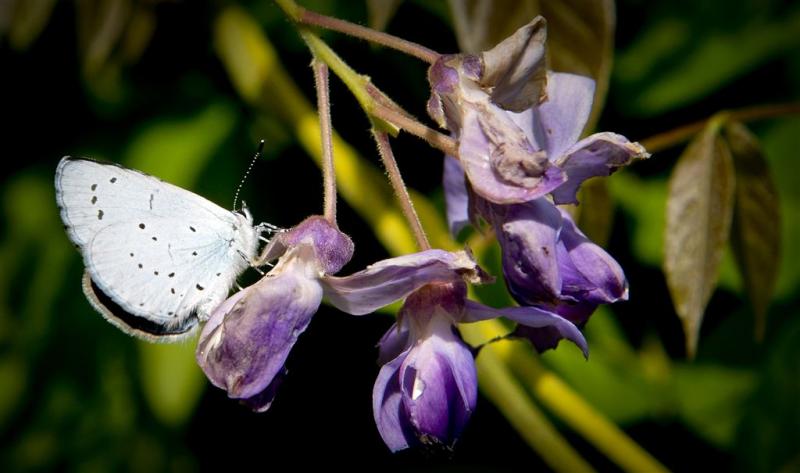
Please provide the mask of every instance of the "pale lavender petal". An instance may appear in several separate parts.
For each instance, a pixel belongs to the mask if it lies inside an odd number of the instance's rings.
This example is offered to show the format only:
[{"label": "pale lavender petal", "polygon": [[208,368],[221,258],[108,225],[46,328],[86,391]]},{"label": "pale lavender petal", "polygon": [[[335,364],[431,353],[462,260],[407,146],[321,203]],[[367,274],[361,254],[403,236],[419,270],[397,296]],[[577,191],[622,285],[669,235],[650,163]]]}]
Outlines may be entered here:
[{"label": "pale lavender petal", "polygon": [[343,311],[353,315],[369,314],[379,308],[401,299],[425,285],[436,282],[456,282],[465,278],[478,282],[483,274],[473,259],[465,251],[451,252],[435,249],[384,260],[372,265],[361,271],[345,277],[327,276],[321,279],[325,295],[331,304]]},{"label": "pale lavender petal", "polygon": [[401,353],[407,349],[409,344],[409,330],[407,325],[395,323],[391,327],[383,336],[378,343],[379,353],[378,360],[378,364],[383,365],[394,359]]},{"label": "pale lavender petal", "polygon": [[566,151],[556,164],[566,173],[567,178],[566,182],[552,192],[555,204],[577,203],[576,194],[582,182],[590,177],[601,176],[608,176],[619,168],[628,164],[635,160],[650,157],[645,149],[639,144],[628,140],[624,136],[609,132],[605,132],[592,135],[580,141]]},{"label": "pale lavender petal", "polygon": [[519,329],[524,333],[533,334],[531,338],[537,348],[541,351],[555,346],[561,338],[565,338],[576,344],[582,351],[585,357],[588,357],[588,345],[582,333],[573,323],[557,314],[537,307],[530,306],[522,307],[492,308],[476,302],[467,300],[465,308],[464,322],[473,322],[500,317],[505,317],[528,328]]},{"label": "pale lavender petal", "polygon": [[546,22],[543,17],[538,16],[490,50],[482,53],[483,69],[480,84],[490,91],[492,101],[507,110],[518,112],[525,110],[538,103],[543,94],[546,79],[545,60]]},{"label": "pale lavender petal", "polygon": [[403,404],[420,441],[427,444],[449,447],[456,441],[468,421],[477,401],[477,374],[471,351],[455,332],[449,318],[443,317],[433,317],[429,327],[430,333],[411,349],[400,369],[399,376]]},{"label": "pale lavender petal", "polygon": [[622,269],[613,257],[600,247],[589,240],[576,226],[569,215],[562,210],[563,221],[559,247],[559,260],[561,264],[562,294],[573,296],[577,300],[596,304],[603,303],[611,303],[620,300],[627,300],[628,294],[628,288],[626,279]]},{"label": "pale lavender petal", "polygon": [[507,112],[489,104],[483,114],[473,109],[465,109],[459,143],[459,160],[474,191],[489,201],[500,204],[508,204],[525,202],[547,194],[562,184],[566,178],[559,168],[550,165],[545,154],[537,152],[524,134],[513,122]]},{"label": "pale lavender petal", "polygon": [[519,303],[525,305],[556,301],[561,291],[561,279],[557,251],[557,246],[561,223],[561,215],[556,207],[543,197],[527,203],[510,206],[491,206],[491,213],[484,211],[484,217],[493,223],[502,253],[502,261],[505,280],[510,292]]},{"label": "pale lavender petal", "polygon": [[402,353],[395,358],[382,366],[373,388],[373,413],[376,425],[382,438],[391,451],[395,452],[407,448],[417,440],[402,401],[402,395],[399,378],[399,370],[408,353]]},{"label": "pale lavender petal", "polygon": [[[519,129],[523,131],[534,149],[540,150],[546,149],[544,145],[537,140],[541,139],[534,134],[535,127],[534,123],[538,116],[535,116],[534,112],[535,108],[531,108],[519,113],[509,112],[507,114],[511,121],[515,123]],[[552,161],[553,160],[553,156],[548,155],[547,158]]]},{"label": "pale lavender petal", "polygon": [[466,226],[469,224],[469,197],[466,185],[466,181],[463,169],[457,160],[450,156],[445,156],[444,160],[443,183],[448,223],[451,234],[455,237]]},{"label": "pale lavender petal", "polygon": [[550,160],[555,161],[559,159],[565,151],[579,139],[591,112],[595,87],[595,81],[588,77],[566,73],[549,73],[547,81],[547,100],[534,109],[534,116],[533,120],[536,140],[546,150]]},{"label": "pale lavender petal", "polygon": [[228,312],[216,311],[201,334],[196,355],[198,363],[214,385],[226,390],[231,398],[248,399],[258,395],[268,388],[277,374],[281,372],[290,351],[299,336],[306,328],[322,299],[322,288],[317,280],[307,277],[307,262],[287,255],[290,259],[281,268],[277,268],[245,291]]}]

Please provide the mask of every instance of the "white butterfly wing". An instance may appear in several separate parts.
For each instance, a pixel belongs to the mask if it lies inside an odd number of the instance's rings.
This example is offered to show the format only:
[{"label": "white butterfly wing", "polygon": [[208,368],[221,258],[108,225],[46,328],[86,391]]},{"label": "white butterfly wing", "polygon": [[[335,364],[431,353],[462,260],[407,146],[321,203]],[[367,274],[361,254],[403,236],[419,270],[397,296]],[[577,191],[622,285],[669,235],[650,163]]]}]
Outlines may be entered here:
[{"label": "white butterfly wing", "polygon": [[[66,157],[60,163],[56,172],[56,193],[66,231],[83,255],[91,281],[85,284],[85,289],[94,306],[117,325],[128,325],[131,333],[141,336],[142,331],[158,336],[178,330],[189,331],[217,305],[226,297],[235,279],[250,263],[255,255],[258,235],[249,217],[228,211],[197,195],[148,175],[116,165]],[[114,306],[104,312],[98,305]],[[108,314],[126,319],[113,321]]]}]

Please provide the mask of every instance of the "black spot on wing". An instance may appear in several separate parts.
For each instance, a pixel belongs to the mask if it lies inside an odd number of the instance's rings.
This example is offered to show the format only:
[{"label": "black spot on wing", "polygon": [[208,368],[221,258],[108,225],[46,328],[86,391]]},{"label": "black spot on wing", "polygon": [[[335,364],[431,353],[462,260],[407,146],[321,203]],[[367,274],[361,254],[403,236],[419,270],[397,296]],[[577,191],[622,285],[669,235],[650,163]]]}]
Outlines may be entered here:
[{"label": "black spot on wing", "polygon": [[97,186],[96,182],[95,184],[92,184],[91,186],[91,190],[94,191],[96,190]]},{"label": "black spot on wing", "polygon": [[152,239],[153,241],[157,241],[157,237],[153,236]]},{"label": "black spot on wing", "polygon": [[141,223],[138,225],[140,229],[145,229],[146,227],[144,223]]},{"label": "black spot on wing", "polygon": [[204,290],[204,286],[203,288],[200,284],[196,284],[196,288],[201,291]]},{"label": "black spot on wing", "polygon": [[93,196],[91,200],[91,203],[94,204],[97,202],[97,196]]},{"label": "black spot on wing", "polygon": [[98,212],[97,216],[98,220],[102,220],[104,214],[103,210],[98,210]]},{"label": "black spot on wing", "polygon": [[189,228],[192,232],[196,232],[196,230],[193,226],[189,226]]},{"label": "black spot on wing", "polygon": [[116,177],[112,177],[109,182],[111,183],[115,183],[117,180],[117,178]]}]

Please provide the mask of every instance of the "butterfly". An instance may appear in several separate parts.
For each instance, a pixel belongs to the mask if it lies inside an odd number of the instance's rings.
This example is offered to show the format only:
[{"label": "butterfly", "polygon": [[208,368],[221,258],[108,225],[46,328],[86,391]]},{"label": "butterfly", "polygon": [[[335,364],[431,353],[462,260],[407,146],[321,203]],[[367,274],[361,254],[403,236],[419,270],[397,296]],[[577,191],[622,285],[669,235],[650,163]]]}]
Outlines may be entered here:
[{"label": "butterfly", "polygon": [[263,225],[254,226],[252,217],[245,206],[241,211],[226,210],[198,195],[144,173],[115,164],[67,156],[59,161],[55,177],[56,198],[66,233],[82,255],[86,269],[83,278],[83,290],[92,306],[108,321],[126,333],[149,341],[170,342],[188,337],[227,296],[237,277],[248,267],[257,266],[256,255]]}]

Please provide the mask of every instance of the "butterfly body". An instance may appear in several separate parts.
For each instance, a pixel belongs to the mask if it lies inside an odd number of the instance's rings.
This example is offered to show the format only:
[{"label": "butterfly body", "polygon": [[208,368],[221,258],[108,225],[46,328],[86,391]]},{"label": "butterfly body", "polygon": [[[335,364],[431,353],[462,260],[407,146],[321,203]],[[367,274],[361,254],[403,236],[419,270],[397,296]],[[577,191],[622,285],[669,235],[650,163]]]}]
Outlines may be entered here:
[{"label": "butterfly body", "polygon": [[84,291],[92,304],[105,318],[126,332],[149,340],[169,341],[189,335],[228,294],[238,275],[251,265],[257,251],[259,233],[246,209],[243,213],[228,211],[198,195],[149,175],[114,164],[80,158],[64,157],[58,165],[55,182],[56,197],[67,234],[82,254],[86,268]]}]

